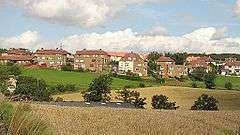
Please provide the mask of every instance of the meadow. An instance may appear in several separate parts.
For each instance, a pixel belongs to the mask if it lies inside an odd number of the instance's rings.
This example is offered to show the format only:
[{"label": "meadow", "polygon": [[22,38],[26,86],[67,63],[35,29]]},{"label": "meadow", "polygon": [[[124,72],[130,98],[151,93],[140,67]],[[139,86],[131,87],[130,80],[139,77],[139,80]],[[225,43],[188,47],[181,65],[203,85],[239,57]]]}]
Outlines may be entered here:
[{"label": "meadow", "polygon": [[[47,83],[47,84],[51,86],[59,84],[75,84],[80,90],[85,89],[87,89],[92,80],[98,76],[100,74],[85,72],[76,72],[62,71],[46,69],[23,69],[22,75],[30,76],[45,80]],[[146,82],[138,81],[126,80],[117,78],[113,78],[112,87],[114,89],[120,89],[127,85],[131,87],[132,88],[136,87],[135,88],[139,86],[139,83],[143,83],[147,86],[158,86],[160,85],[154,82]]]}]

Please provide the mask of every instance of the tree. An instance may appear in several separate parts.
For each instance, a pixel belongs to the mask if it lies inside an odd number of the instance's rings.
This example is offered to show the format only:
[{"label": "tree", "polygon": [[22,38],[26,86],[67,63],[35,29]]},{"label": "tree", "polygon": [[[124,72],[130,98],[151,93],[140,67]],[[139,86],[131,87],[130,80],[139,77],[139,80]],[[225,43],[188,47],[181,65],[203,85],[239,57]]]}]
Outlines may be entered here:
[{"label": "tree", "polygon": [[148,55],[147,60],[148,58],[148,74],[151,75],[155,74],[157,71],[158,66],[157,65],[156,61],[159,59],[160,55],[158,52],[152,52]]},{"label": "tree", "polygon": [[213,73],[209,73],[204,75],[204,79],[203,79],[206,86],[206,88],[210,89],[214,89],[216,85],[215,83],[216,75]]},{"label": "tree", "polygon": [[170,110],[174,109],[174,110],[178,108],[177,106],[176,108],[176,102],[170,102],[168,101],[168,97],[163,95],[154,95],[152,98],[152,103],[151,103],[153,108],[156,109],[170,109]]},{"label": "tree", "polygon": [[195,81],[203,81],[203,78],[206,73],[205,69],[201,67],[199,67],[195,69],[189,74],[191,75],[189,75],[192,80]]},{"label": "tree", "polygon": [[136,108],[142,108],[143,110],[145,103],[146,105],[145,99],[146,101],[146,98],[142,98],[140,97],[140,93],[136,91],[130,91],[125,88],[122,90],[117,92],[118,95],[117,98],[118,99],[124,102],[125,103],[129,103],[133,104]]},{"label": "tree", "polygon": [[166,53],[165,56],[170,57],[175,60],[176,64],[179,65],[183,65],[184,64],[187,57],[187,53],[186,52],[184,53]]},{"label": "tree", "polygon": [[100,76],[94,79],[90,84],[88,89],[82,93],[83,97],[85,101],[92,101],[96,102],[105,101],[109,101],[111,99],[110,96],[111,90],[112,78],[108,75],[100,75]]},{"label": "tree", "polygon": [[226,82],[225,84],[225,88],[228,90],[232,90],[233,88],[233,86],[231,82]]},{"label": "tree", "polygon": [[2,53],[6,53],[7,51],[8,50],[4,48],[0,48],[0,55]]},{"label": "tree", "polygon": [[193,106],[192,105],[191,110],[218,110],[218,106],[217,105],[218,102],[214,97],[210,96],[206,95],[208,94],[202,94],[195,102]]},{"label": "tree", "polygon": [[14,95],[27,96],[31,98],[35,101],[49,101],[51,100],[50,93],[47,88],[47,85],[44,80],[39,80],[35,78],[31,77],[23,76],[19,76],[17,79],[17,86],[15,92],[14,90]]}]

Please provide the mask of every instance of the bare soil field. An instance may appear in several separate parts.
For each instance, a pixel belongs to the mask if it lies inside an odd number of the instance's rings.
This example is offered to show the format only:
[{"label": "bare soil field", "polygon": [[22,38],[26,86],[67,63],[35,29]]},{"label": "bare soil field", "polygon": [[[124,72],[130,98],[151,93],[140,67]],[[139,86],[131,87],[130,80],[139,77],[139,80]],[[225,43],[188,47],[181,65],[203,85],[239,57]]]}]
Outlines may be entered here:
[{"label": "bare soil field", "polygon": [[[193,104],[196,99],[202,94],[205,93],[209,95],[214,96],[219,102],[219,109],[222,110],[240,110],[240,91],[236,91],[218,90],[211,90],[195,88],[183,87],[161,86],[163,87],[154,87],[148,88],[134,89],[132,90],[140,91],[142,96],[147,98],[147,103],[146,108],[150,109],[151,107],[151,99],[153,95],[158,94],[163,94],[169,97],[169,99],[176,102],[178,106],[180,106],[179,110],[189,110]],[[66,101],[82,101],[83,99],[80,93],[73,93],[69,94],[56,95],[53,97],[61,97]],[[116,95],[113,90],[112,95],[113,102],[117,100],[115,99]]]},{"label": "bare soil field", "polygon": [[51,125],[56,132],[56,134],[65,135],[80,135],[84,134],[91,135],[139,135],[184,135],[225,135],[223,134],[232,135],[236,135],[239,129],[240,123],[240,111],[224,111],[210,112],[182,110],[172,111],[146,110],[131,109],[97,108],[86,108],[66,107],[62,107],[43,105],[32,105],[33,111],[39,115],[44,119],[49,121]]}]

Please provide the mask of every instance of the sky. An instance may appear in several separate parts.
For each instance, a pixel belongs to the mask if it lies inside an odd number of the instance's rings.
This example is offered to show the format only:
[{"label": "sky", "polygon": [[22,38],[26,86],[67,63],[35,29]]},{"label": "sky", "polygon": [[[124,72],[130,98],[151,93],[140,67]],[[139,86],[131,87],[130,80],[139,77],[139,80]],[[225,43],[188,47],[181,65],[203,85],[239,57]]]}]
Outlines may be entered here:
[{"label": "sky", "polygon": [[41,48],[54,48],[62,46],[65,49],[72,52],[82,49],[102,49],[114,51],[124,51],[147,52],[153,51],[168,52],[224,53],[240,53],[240,0],[0,0],[0,47],[7,48],[16,48],[20,47],[27,48],[34,50]]}]

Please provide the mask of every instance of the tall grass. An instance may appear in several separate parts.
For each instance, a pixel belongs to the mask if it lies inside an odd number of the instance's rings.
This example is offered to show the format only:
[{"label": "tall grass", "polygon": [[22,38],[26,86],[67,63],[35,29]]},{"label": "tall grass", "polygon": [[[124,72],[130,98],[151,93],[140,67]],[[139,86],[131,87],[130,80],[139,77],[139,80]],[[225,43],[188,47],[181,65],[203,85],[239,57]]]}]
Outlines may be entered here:
[{"label": "tall grass", "polygon": [[51,130],[48,128],[48,124],[40,118],[33,114],[29,105],[23,104],[21,104],[13,105],[8,102],[4,102],[6,101],[0,103],[0,111],[1,121],[5,124],[6,132],[7,135],[48,135],[52,134]]}]

